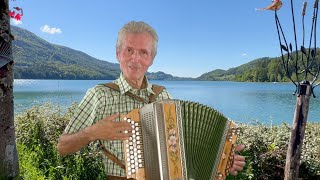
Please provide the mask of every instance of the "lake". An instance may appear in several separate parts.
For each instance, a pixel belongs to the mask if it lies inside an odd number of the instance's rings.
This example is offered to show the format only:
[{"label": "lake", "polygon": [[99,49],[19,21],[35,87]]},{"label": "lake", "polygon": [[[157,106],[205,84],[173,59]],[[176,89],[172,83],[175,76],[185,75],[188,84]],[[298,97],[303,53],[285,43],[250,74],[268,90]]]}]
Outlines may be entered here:
[{"label": "lake", "polygon": [[[198,102],[212,107],[218,110],[231,119],[237,122],[252,123],[257,121],[266,125],[275,124],[280,124],[284,122],[291,124],[293,119],[296,100],[296,97],[292,94],[295,90],[295,86],[291,83],[258,83],[238,82],[204,81],[151,81],[151,83],[157,84],[165,86],[175,99],[188,100]],[[30,107],[48,102],[57,105],[62,108],[66,108],[74,102],[80,102],[88,88],[92,87],[97,84],[110,82],[110,80],[102,81],[104,80],[24,80],[16,79],[14,82],[14,102],[15,114],[19,114]],[[308,121],[320,122],[320,101],[319,97],[315,98],[311,97]],[[320,96],[320,87],[316,87],[315,92],[316,96]]]}]

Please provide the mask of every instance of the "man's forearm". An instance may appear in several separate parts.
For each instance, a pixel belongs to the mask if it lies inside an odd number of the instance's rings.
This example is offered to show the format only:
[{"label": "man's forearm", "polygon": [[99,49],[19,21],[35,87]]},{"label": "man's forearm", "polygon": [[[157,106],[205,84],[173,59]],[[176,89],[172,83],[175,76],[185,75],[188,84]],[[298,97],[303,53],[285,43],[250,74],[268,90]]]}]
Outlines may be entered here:
[{"label": "man's forearm", "polygon": [[85,146],[95,140],[93,139],[92,139],[90,131],[91,131],[91,127],[88,127],[76,133],[72,134],[64,134],[60,136],[57,146],[58,151],[60,154],[61,155],[66,155],[74,153],[78,151]]}]

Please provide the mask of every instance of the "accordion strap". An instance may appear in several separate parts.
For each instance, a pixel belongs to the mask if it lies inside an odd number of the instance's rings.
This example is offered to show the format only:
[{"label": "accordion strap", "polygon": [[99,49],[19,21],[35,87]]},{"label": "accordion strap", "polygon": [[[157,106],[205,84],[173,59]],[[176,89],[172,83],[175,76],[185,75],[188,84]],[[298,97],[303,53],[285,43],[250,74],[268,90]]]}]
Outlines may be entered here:
[{"label": "accordion strap", "polygon": [[106,156],[116,164],[123,169],[125,169],[125,166],[120,159],[119,159],[108,150],[104,147],[102,143],[99,141],[100,142],[100,146],[99,146],[103,152],[105,156]]},{"label": "accordion strap", "polygon": [[[124,93],[134,99],[144,103],[151,103],[155,101],[156,101],[157,96],[162,92],[165,87],[157,85],[152,85],[152,89],[155,94],[151,94],[148,99],[150,100],[148,101],[140,97],[129,92]],[[125,165],[123,164],[121,160],[114,155],[108,150],[105,148],[103,144],[99,141],[100,145],[100,148],[103,152],[105,156],[106,156],[116,164],[123,169],[125,169]],[[111,83],[102,84],[105,86],[116,91],[120,92],[119,86],[116,84],[111,82]]]}]

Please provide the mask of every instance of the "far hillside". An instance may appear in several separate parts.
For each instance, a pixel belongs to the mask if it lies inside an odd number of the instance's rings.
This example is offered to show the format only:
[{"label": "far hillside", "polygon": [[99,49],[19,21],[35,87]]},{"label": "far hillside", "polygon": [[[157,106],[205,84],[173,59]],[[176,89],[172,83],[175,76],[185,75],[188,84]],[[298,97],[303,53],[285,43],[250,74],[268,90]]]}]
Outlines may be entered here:
[{"label": "far hillside", "polygon": [[[219,69],[208,72],[204,74],[197,78],[197,80],[220,81],[235,81],[258,82],[285,82],[290,81],[286,76],[283,68],[282,63],[281,57],[269,58],[271,57],[264,57],[252,61],[234,68],[231,68],[227,70],[223,70]],[[292,72],[288,75],[293,79],[297,79],[295,77],[295,67],[292,62],[289,67],[289,72]],[[303,65],[301,59],[301,53],[299,51],[298,56],[301,60],[298,60],[298,67],[302,69]],[[319,65],[320,52],[317,48],[316,55],[316,60]],[[308,80],[312,79],[309,75]]]}]

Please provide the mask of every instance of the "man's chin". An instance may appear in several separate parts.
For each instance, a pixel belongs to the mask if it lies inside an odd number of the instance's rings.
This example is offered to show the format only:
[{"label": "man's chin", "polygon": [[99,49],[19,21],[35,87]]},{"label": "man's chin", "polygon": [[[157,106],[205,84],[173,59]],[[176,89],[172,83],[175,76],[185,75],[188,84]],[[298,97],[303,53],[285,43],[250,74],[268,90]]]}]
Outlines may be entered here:
[{"label": "man's chin", "polygon": [[135,81],[143,79],[144,75],[143,73],[143,75],[139,75],[136,73],[132,73],[128,74],[128,77],[127,78],[132,81]]}]

